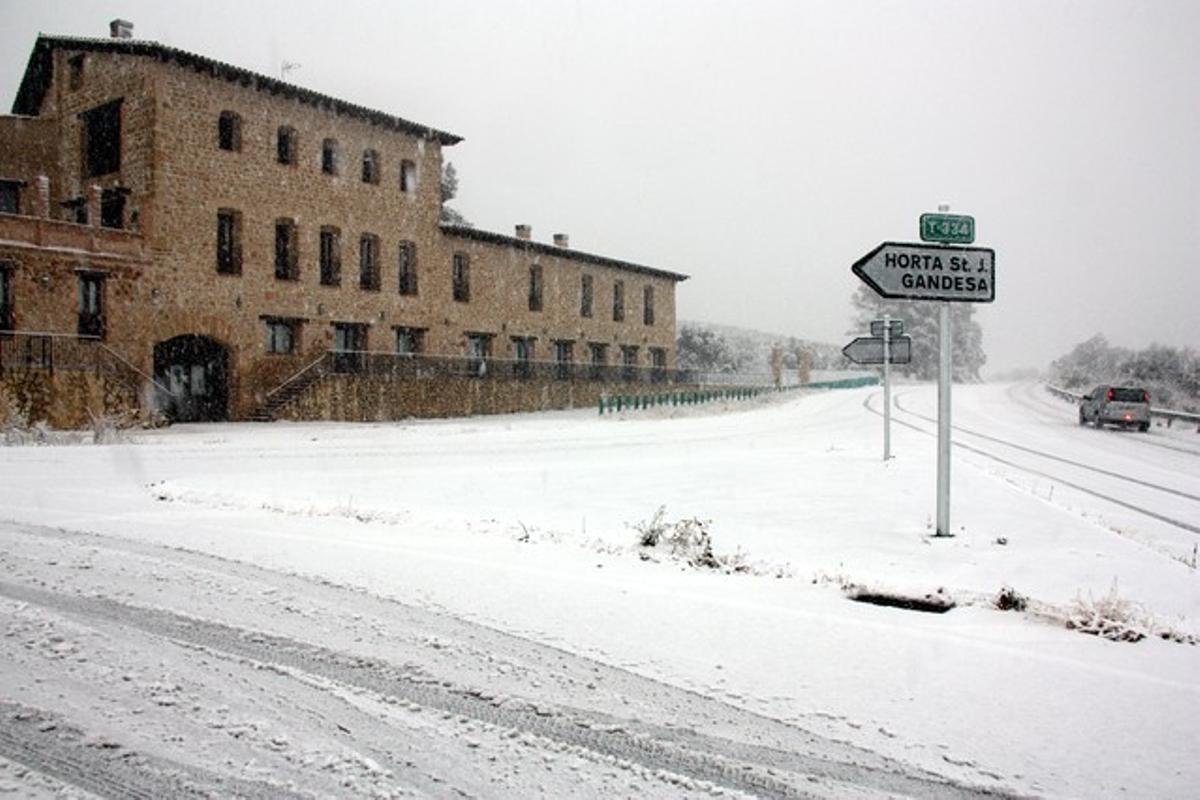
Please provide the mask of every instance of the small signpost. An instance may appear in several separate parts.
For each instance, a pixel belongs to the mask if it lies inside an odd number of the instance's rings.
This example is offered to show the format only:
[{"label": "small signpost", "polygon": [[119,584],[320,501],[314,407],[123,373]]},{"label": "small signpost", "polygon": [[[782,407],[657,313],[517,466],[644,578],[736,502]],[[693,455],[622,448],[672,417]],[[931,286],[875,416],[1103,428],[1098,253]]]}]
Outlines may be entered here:
[{"label": "small signpost", "polygon": [[887,317],[870,321],[870,335],[873,337],[883,337],[886,331],[892,340],[903,334],[904,328],[904,321],[899,319],[890,319]]},{"label": "small signpost", "polygon": [[903,320],[892,319],[885,315],[882,319],[872,320],[870,324],[871,337],[858,337],[845,346],[841,352],[850,360],[859,364],[883,364],[884,406],[884,451],[883,458],[885,462],[890,459],[890,364],[909,364],[911,360],[911,338],[902,335],[904,328]]},{"label": "small signpost", "polygon": [[[919,223],[920,240],[936,244],[884,242],[854,263],[851,271],[883,298],[939,302],[938,439],[937,477],[937,536],[951,536],[949,517],[951,384],[952,378],[951,339],[949,302],[992,302],[995,298],[995,253],[991,248],[966,247],[976,239],[974,217],[948,214],[949,206],[941,206],[938,213],[921,215]],[[867,359],[878,353],[879,360],[870,363],[885,363],[885,459],[889,458],[890,420],[890,394],[886,371],[886,363],[900,363],[891,358],[892,322],[886,318],[871,322],[872,339],[858,338],[842,350],[850,359],[858,361],[848,350],[853,349]],[[901,341],[909,338],[896,336],[897,351]]]}]

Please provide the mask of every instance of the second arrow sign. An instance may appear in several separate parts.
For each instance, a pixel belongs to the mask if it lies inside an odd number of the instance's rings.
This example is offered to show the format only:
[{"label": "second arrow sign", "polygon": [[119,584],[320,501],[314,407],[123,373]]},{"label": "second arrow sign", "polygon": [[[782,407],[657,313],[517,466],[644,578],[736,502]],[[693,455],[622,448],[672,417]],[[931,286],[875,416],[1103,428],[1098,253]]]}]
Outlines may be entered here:
[{"label": "second arrow sign", "polygon": [[[875,337],[858,337],[845,346],[841,351],[850,360],[861,365],[876,365],[884,363],[884,339]],[[890,337],[888,363],[895,364],[906,364],[911,362],[911,338],[906,336]]]}]

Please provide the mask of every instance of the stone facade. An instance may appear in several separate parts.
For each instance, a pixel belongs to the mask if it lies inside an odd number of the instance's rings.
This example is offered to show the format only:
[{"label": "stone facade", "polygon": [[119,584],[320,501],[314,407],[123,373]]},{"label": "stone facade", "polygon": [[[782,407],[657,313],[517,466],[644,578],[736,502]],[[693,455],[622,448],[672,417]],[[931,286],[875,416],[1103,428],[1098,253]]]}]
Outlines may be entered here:
[{"label": "stone facade", "polygon": [[[605,361],[660,373],[674,366],[675,286],[682,275],[531,240],[439,225],[442,151],[459,137],[207,59],[148,42],[41,37],[37,41],[10,117],[0,117],[0,178],[21,186],[18,215],[0,214],[0,265],[7,273],[12,328],[19,335],[88,333],[81,309],[97,291],[103,317],[100,338],[105,348],[137,372],[177,418],[249,418],[291,377],[336,349],[396,353],[399,331],[414,333],[424,354],[463,358],[486,337],[492,359]],[[487,391],[497,402],[436,402],[462,393],[451,383],[389,412],[356,412],[358,400],[338,409],[330,401],[353,376],[329,375],[330,388],[308,387],[307,394],[326,398],[315,405],[297,397],[295,417],[351,418],[505,410],[574,404],[576,396],[591,404],[600,388],[566,390],[533,380]],[[103,138],[119,117],[115,161]],[[416,279],[401,281],[402,252]],[[616,286],[623,292],[623,314],[613,313]],[[414,390],[395,386],[383,395],[409,397]],[[183,395],[203,404],[171,405]]]}]

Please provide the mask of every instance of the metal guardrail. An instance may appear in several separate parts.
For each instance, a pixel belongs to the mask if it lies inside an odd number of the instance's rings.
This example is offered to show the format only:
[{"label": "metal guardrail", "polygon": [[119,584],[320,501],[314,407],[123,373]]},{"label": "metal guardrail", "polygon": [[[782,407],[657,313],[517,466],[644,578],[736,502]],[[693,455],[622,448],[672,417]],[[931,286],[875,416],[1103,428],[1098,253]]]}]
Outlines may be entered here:
[{"label": "metal guardrail", "polygon": [[858,388],[868,386],[879,385],[880,379],[878,376],[867,376],[829,381],[812,382],[801,385],[797,388],[816,389],[839,389]]},{"label": "metal guardrail", "polygon": [[602,397],[599,402],[599,413],[644,409],[669,405],[674,406],[693,405],[725,400],[749,400],[768,394],[794,391],[800,389],[818,389],[827,390],[857,388],[879,384],[879,376],[864,376],[855,378],[787,385],[778,387],[771,385],[750,385],[716,388],[701,383],[698,389],[667,393],[622,395]]},{"label": "metal guardrail", "polygon": [[[1150,407],[1150,413],[1152,418],[1156,417],[1167,421],[1167,428],[1171,427],[1173,422],[1178,421],[1197,425],[1197,433],[1200,433],[1200,414],[1169,409]],[[1069,390],[1049,384],[1044,384],[1047,391],[1053,395],[1076,404],[1081,401],[1082,396]]]},{"label": "metal guardrail", "polygon": [[696,405],[719,401],[739,400],[749,400],[770,392],[782,391],[774,387],[742,387],[715,389],[704,389],[663,393],[602,396],[598,402],[599,414],[616,413],[628,410],[646,409],[655,407]]}]

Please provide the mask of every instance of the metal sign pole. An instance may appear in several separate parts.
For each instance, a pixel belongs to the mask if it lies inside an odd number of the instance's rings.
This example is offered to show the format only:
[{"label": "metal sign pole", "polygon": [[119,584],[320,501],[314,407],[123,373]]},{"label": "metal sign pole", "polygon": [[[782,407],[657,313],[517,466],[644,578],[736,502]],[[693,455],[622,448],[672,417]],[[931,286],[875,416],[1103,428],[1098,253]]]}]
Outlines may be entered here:
[{"label": "metal sign pole", "polygon": [[884,394],[884,449],[883,458],[885,462],[890,459],[890,427],[891,405],[890,378],[890,359],[891,319],[886,313],[883,317],[883,372]]},{"label": "metal sign pole", "polygon": [[936,536],[941,537],[953,536],[950,527],[951,403],[952,364],[950,303],[941,301],[939,311],[939,359],[938,382],[938,440],[937,463],[937,521]]},{"label": "metal sign pole", "polygon": [[[936,214],[922,214],[919,223],[921,241],[932,244],[884,242],[856,261],[850,270],[882,298],[939,302],[937,498],[937,536],[953,536],[950,526],[952,341],[950,302],[992,302],[995,298],[995,252],[991,248],[969,247],[975,240],[974,217],[949,214],[949,206],[941,203]],[[884,364],[885,404],[885,461],[890,455],[890,375],[888,367],[892,350],[903,353],[896,363],[909,363],[911,344],[910,336],[893,336],[888,320],[872,320],[870,338],[858,337],[841,349],[845,357],[858,364]],[[903,329],[898,321],[897,334]]]}]

